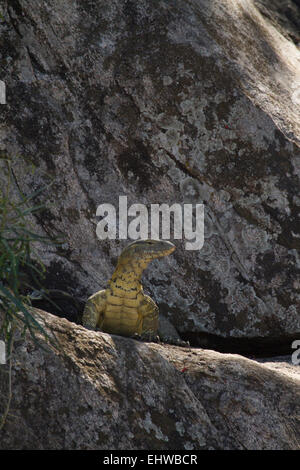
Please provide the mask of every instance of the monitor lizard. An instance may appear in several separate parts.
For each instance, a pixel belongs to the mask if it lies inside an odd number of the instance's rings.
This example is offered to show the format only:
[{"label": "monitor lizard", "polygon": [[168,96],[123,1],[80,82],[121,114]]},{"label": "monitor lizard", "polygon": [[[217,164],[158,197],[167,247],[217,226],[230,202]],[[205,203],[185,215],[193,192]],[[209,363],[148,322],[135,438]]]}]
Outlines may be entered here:
[{"label": "monitor lizard", "polygon": [[[82,322],[84,327],[94,330],[98,329],[103,332],[125,336],[133,337],[150,341],[157,340],[159,325],[159,310],[157,305],[148,295],[144,294],[141,279],[142,274],[145,269],[152,260],[166,256],[170,254],[175,250],[175,246],[171,242],[162,240],[140,239],[129,244],[123,251],[119,257],[116,268],[105,290],[101,290],[89,297],[84,309]],[[179,340],[175,340],[176,344],[188,344]]]}]

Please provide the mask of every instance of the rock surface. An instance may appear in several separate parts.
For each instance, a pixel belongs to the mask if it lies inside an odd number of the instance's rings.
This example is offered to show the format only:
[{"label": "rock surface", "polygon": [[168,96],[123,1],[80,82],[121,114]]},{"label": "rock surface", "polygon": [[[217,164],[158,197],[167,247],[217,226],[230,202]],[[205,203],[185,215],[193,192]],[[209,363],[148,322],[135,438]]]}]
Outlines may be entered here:
[{"label": "rock surface", "polygon": [[263,358],[257,359],[255,360],[263,364],[267,367],[271,369],[279,371],[281,373],[286,374],[290,377],[293,376],[296,378],[300,379],[300,370],[299,363],[300,365],[299,357],[299,353],[300,352],[296,351],[295,359],[296,363],[295,365],[292,360],[292,356],[282,356],[267,358]]},{"label": "rock surface", "polygon": [[[80,326],[42,311],[36,311],[37,318],[54,332],[61,345],[61,352],[54,351],[41,340],[42,349],[37,346],[28,335],[24,338],[18,337],[15,341],[12,364],[12,398],[10,412],[0,435],[0,449],[137,449],[166,450],[233,449],[300,449],[300,377],[271,370],[264,365],[237,355],[217,353],[213,351],[139,342],[121,337],[87,330]],[[1,365],[0,370],[0,410],[2,414],[6,402],[7,390],[7,366]]]},{"label": "rock surface", "polygon": [[271,22],[275,28],[279,29],[281,33],[285,36],[290,39],[298,46],[300,45],[300,17],[299,13],[300,1],[298,0],[255,0],[255,5],[266,18]]},{"label": "rock surface", "polygon": [[[184,242],[176,239],[177,249],[173,256],[152,265],[145,274],[145,288],[184,338],[193,338],[195,344],[210,344],[210,336],[232,339],[255,338],[285,341],[286,345],[300,335],[299,299],[300,200],[299,195],[299,106],[300,100],[299,53],[290,19],[280,23],[279,2],[244,0],[141,1],[119,0],[93,2],[14,0],[3,2],[0,35],[1,79],[7,83],[7,105],[1,106],[0,141],[2,152],[13,159],[16,184],[27,194],[48,181],[53,183],[45,198],[49,210],[34,221],[41,231],[65,234],[66,240],[60,249],[41,248],[42,257],[48,267],[47,287],[64,290],[84,300],[92,293],[104,287],[126,242],[117,240],[100,241],[96,236],[96,207],[106,202],[118,207],[119,195],[128,195],[128,204],[179,203],[205,203],[205,244],[201,251],[185,251]],[[300,13],[296,2],[290,2],[293,12]]]}]

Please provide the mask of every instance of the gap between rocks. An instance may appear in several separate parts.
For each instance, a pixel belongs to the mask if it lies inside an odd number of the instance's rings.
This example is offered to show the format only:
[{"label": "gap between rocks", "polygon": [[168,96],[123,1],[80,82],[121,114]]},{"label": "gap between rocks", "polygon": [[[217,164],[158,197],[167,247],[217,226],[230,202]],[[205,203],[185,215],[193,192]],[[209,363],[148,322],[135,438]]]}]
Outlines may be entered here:
[{"label": "gap between rocks", "polygon": [[[278,336],[269,338],[265,337],[237,338],[239,337],[223,337],[204,332],[185,332],[187,333],[180,333],[181,340],[189,341],[191,347],[209,349],[224,353],[240,354],[251,358],[274,357],[284,355],[290,355],[295,351],[292,348],[293,341],[300,340],[300,332],[293,335]],[[74,302],[70,302],[70,297],[64,299],[59,290],[57,293],[58,298],[52,298],[53,304],[46,300],[40,299],[33,302],[34,307],[47,311],[59,317],[63,317],[74,323],[81,324],[81,320],[84,304],[81,300],[74,299]]]}]

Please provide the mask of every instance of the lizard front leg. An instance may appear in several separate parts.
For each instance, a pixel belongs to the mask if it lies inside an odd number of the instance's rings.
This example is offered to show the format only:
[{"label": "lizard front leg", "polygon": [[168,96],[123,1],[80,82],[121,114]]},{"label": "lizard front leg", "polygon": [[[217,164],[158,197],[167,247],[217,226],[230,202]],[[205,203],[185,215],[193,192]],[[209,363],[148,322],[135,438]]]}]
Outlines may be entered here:
[{"label": "lizard front leg", "polygon": [[91,330],[101,329],[103,324],[106,304],[106,292],[107,291],[103,290],[98,292],[93,295],[88,299],[84,309],[82,320],[82,325]]},{"label": "lizard front leg", "polygon": [[159,315],[159,309],[155,303],[148,295],[144,295],[139,307],[138,308],[138,313],[139,319],[137,329],[137,336],[146,341],[158,341],[159,339],[158,335]]}]

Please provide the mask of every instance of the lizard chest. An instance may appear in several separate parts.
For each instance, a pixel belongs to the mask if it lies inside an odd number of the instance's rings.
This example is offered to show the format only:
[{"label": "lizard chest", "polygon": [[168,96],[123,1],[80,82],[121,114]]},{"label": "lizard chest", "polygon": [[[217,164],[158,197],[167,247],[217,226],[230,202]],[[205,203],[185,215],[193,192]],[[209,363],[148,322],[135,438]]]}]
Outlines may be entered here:
[{"label": "lizard chest", "polygon": [[138,311],[139,307],[144,299],[144,294],[139,290],[134,289],[126,291],[117,288],[113,290],[108,289],[106,295],[106,304],[102,329],[107,332],[112,333],[130,336],[138,332],[139,326],[142,320],[141,316]]}]

